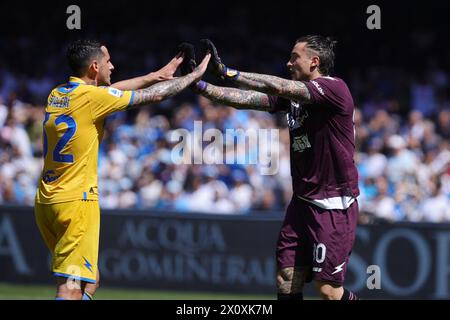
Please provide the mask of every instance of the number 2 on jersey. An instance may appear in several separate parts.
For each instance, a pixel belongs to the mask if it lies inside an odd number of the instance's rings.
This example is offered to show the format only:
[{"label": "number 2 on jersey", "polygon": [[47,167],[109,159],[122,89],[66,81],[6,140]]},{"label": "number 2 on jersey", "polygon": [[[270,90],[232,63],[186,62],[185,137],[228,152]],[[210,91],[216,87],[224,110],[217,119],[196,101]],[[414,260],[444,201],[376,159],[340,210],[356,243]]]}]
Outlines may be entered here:
[{"label": "number 2 on jersey", "polygon": [[[58,162],[69,163],[73,163],[73,154],[61,154],[62,149],[63,149],[76,132],[76,122],[71,116],[67,115],[59,115],[55,120],[55,125],[57,126],[63,123],[67,124],[67,131],[63,135],[58,141],[53,151],[53,161]],[[43,145],[44,153],[44,157],[46,157],[48,149],[48,142],[47,135],[45,129],[45,125],[50,118],[50,113],[46,112],[44,122],[43,121],[44,129]]]}]

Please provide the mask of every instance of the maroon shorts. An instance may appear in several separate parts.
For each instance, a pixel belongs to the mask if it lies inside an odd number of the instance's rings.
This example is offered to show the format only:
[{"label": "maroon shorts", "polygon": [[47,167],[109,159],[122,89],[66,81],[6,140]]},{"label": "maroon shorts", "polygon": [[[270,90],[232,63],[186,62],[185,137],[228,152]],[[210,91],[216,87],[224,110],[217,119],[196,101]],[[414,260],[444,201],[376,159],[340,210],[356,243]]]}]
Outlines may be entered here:
[{"label": "maroon shorts", "polygon": [[356,199],[349,208],[344,210],[334,209],[323,209],[311,203],[300,199],[294,195],[287,209],[286,215],[279,235],[276,254],[277,258],[277,265],[279,269],[296,266],[307,267],[308,272],[306,282],[310,282],[313,279],[343,285],[348,262],[354,242],[358,215],[358,204]]}]

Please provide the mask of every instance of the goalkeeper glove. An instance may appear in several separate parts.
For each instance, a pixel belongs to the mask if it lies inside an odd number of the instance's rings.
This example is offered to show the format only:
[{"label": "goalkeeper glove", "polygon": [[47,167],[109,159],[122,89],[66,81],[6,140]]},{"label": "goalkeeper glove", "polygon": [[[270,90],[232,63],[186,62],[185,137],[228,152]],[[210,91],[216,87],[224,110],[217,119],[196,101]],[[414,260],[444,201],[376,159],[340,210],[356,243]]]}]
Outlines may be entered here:
[{"label": "goalkeeper glove", "polygon": [[201,48],[204,54],[211,53],[211,57],[210,64],[213,73],[220,77],[221,79],[225,79],[236,80],[239,75],[239,71],[226,67],[222,62],[219,56],[216,48],[212,42],[208,39],[200,39]]},{"label": "goalkeeper glove", "polygon": [[[184,76],[194,71],[197,65],[196,63],[194,46],[190,43],[184,42],[178,46],[179,51],[183,53],[183,61],[180,66],[181,75]],[[207,83],[201,80],[192,84],[190,87],[193,91],[198,92],[205,91]]]},{"label": "goalkeeper glove", "polygon": [[190,73],[194,70],[196,66],[195,53],[194,47],[191,43],[184,42],[178,46],[179,51],[183,53],[183,60],[180,66],[181,75],[183,76]]}]

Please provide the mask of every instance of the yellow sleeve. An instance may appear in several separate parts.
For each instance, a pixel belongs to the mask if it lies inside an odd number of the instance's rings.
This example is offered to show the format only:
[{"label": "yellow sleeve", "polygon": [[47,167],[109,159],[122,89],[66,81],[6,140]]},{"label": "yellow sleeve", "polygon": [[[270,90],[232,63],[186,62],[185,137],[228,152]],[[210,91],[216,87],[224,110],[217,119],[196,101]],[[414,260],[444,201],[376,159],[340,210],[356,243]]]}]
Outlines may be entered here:
[{"label": "yellow sleeve", "polygon": [[134,96],[134,91],[124,91],[111,87],[95,87],[90,93],[89,97],[90,101],[90,105],[92,113],[94,120],[106,117],[110,114],[118,111],[122,111],[128,108],[132,103]]}]

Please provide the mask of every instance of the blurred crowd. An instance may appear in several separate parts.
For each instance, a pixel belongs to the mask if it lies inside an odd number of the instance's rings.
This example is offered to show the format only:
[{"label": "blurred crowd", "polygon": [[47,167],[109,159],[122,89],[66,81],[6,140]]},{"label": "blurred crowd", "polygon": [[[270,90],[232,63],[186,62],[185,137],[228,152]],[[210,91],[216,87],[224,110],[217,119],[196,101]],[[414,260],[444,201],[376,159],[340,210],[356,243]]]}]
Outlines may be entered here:
[{"label": "blurred crowd", "polygon": [[[347,19],[339,19],[340,5],[336,4],[335,8],[321,12],[323,19],[333,26],[339,40],[335,73],[347,82],[355,99],[356,151],[355,157],[360,179],[360,223],[370,223],[381,221],[450,222],[450,92],[449,55],[441,47],[448,28],[416,29],[396,21],[409,18],[406,13],[390,22],[387,14],[382,27],[389,29],[388,35],[351,27],[360,24],[360,16],[347,13]],[[128,208],[233,214],[278,212],[281,216],[292,195],[289,159],[289,137],[284,117],[261,112],[236,110],[230,107],[218,105],[187,91],[178,96],[159,104],[113,115],[107,119],[99,159],[99,183],[101,208]],[[306,16],[300,22],[294,12],[264,6],[247,8],[231,3],[223,13],[224,19],[214,19],[206,13],[215,9],[213,4],[202,12],[188,13],[193,10],[187,4],[175,25],[169,11],[162,10],[165,4],[157,2],[160,10],[153,10],[150,18],[139,19],[134,15],[124,15],[120,25],[109,20],[110,15],[96,16],[94,10],[83,9],[83,15],[90,23],[82,26],[97,32],[90,34],[107,44],[116,68],[112,77],[118,80],[148,72],[164,65],[175,53],[176,44],[182,41],[209,37],[215,41],[226,64],[242,70],[286,76],[286,64],[294,40],[303,33],[297,33],[310,22]],[[5,32],[0,43],[0,204],[33,204],[36,188],[42,170],[42,124],[46,97],[53,87],[65,81],[69,71],[63,58],[65,43],[78,35],[63,28],[49,28],[61,24],[57,15],[49,15],[44,23],[37,22],[32,29],[24,28],[22,37]],[[177,129],[194,130],[194,121],[202,121],[203,130],[215,128],[225,133],[227,129],[279,129],[279,138],[272,141],[280,161],[276,175],[261,175],[261,164],[174,164],[173,151],[178,142],[171,139],[173,131]],[[424,10],[420,23],[444,23],[442,19],[432,19]],[[254,154],[262,150],[246,149],[237,144],[236,154]],[[326,23],[315,26],[314,32],[329,33]],[[30,14],[26,12],[16,18],[25,27]],[[111,13],[121,9],[119,4],[111,3]],[[9,16],[4,16],[1,21],[18,24]],[[210,142],[203,142],[204,151]],[[430,10],[433,14],[446,11]],[[359,44],[355,55],[355,41]],[[373,41],[384,45],[374,46]]]},{"label": "blurred crowd", "polygon": [[[100,201],[102,208],[128,208],[173,210],[181,212],[206,212],[226,214],[242,214],[255,211],[262,213],[270,211],[282,212],[292,195],[289,162],[289,136],[282,116],[253,111],[242,111],[212,103],[204,97],[194,97],[191,102],[167,101],[156,108],[144,107],[132,112],[117,113],[107,119],[105,135],[100,151],[99,164],[99,179]],[[450,114],[449,101],[434,102],[424,108],[428,101],[414,90],[427,90],[413,85],[411,89],[412,108],[405,118],[391,110],[396,101],[365,100],[355,112],[357,154],[355,158],[359,170],[361,194],[359,200],[361,211],[361,222],[370,223],[378,220],[405,221],[450,222],[450,150],[449,146],[450,128]],[[30,104],[10,95],[9,100],[0,102],[0,203],[11,203],[33,205],[36,187],[42,169],[42,134],[43,106]],[[194,130],[194,121],[202,121],[203,131],[213,127],[225,133],[227,129],[279,129],[279,139],[270,142],[277,144],[279,163],[278,172],[274,175],[261,175],[261,164],[175,164],[173,160],[173,149],[181,140],[173,140],[171,136],[174,129]],[[259,152],[235,143],[236,154]],[[212,142],[205,141],[202,150]],[[415,101],[416,97],[423,99],[420,103]],[[226,140],[224,148],[218,152],[225,152]],[[436,87],[428,86],[431,91]],[[433,99],[434,94],[427,97]]]}]

